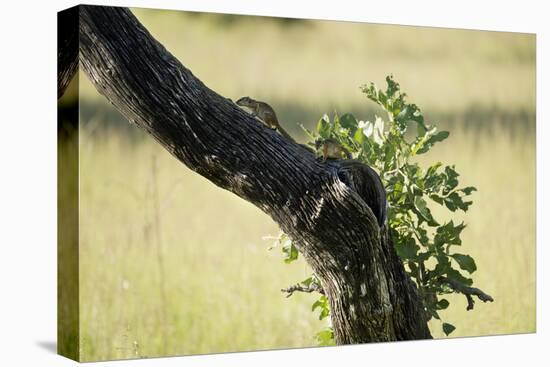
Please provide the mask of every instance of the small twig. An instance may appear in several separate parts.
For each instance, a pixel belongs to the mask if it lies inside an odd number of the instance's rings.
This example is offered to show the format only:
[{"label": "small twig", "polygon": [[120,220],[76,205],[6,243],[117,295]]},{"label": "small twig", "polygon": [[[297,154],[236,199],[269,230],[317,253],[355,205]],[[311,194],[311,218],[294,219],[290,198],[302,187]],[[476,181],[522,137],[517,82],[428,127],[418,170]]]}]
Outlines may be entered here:
[{"label": "small twig", "polygon": [[286,298],[290,297],[295,291],[308,293],[317,292],[324,295],[325,294],[324,290],[321,286],[316,283],[312,282],[309,286],[305,286],[299,283],[288,287],[289,288],[281,289],[281,291],[287,293]]},{"label": "small twig", "polygon": [[477,296],[481,301],[486,302],[492,302],[495,300],[491,296],[485,293],[481,289],[465,286],[457,281],[443,277],[439,277],[438,280],[449,285],[451,289],[458,293],[465,295],[468,303],[467,310],[472,310],[474,307],[474,300],[472,296]]}]

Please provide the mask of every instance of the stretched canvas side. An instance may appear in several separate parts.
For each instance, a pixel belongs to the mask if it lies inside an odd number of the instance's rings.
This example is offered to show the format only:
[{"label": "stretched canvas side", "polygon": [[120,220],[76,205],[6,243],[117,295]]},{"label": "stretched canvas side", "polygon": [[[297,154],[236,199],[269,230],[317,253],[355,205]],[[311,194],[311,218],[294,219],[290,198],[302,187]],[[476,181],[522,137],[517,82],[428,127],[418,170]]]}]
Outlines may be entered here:
[{"label": "stretched canvas side", "polygon": [[[78,67],[77,62],[71,67],[73,72],[65,73],[58,72],[58,94],[63,94],[58,100],[58,123],[57,127],[58,141],[57,150],[58,158],[58,299],[57,349],[59,354],[74,360],[79,360],[79,229],[79,100],[79,85],[78,74],[73,71]],[[58,70],[65,70],[60,66],[64,61],[65,50],[69,48],[73,53],[78,51],[78,6],[58,13]]]}]

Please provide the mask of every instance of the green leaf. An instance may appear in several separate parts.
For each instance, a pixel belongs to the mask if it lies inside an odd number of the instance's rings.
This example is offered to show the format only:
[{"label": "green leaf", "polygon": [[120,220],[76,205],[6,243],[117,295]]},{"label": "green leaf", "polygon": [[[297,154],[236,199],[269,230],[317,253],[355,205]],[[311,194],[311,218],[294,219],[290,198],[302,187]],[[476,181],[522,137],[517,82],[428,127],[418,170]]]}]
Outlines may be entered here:
[{"label": "green leaf", "polygon": [[319,300],[315,301],[312,305],[311,311],[315,311],[316,308],[321,307],[322,307],[322,301]]},{"label": "green leaf", "polygon": [[444,203],[444,198],[440,197],[439,195],[433,194],[428,196],[431,198],[429,199],[431,199],[437,203],[441,205]]},{"label": "green leaf", "polygon": [[434,318],[438,320],[440,320],[440,317],[436,310],[432,309],[433,308],[428,308],[428,311],[430,315]]},{"label": "green leaf", "polygon": [[445,131],[441,131],[430,136],[423,144],[415,153],[418,154],[422,154],[428,152],[429,150],[435,143],[440,142],[444,140],[449,137],[449,132]]},{"label": "green leaf", "polygon": [[385,139],[384,134],[384,121],[379,117],[377,115],[374,124],[373,139],[378,145],[382,146],[384,142]]},{"label": "green leaf", "polygon": [[[424,147],[428,142],[431,136],[435,133],[437,129],[435,127],[430,130],[426,132],[423,136],[418,137],[415,141],[411,146],[411,155],[416,155],[418,151]],[[426,151],[430,148],[426,147],[425,151]]]},{"label": "green leaf", "polygon": [[442,326],[443,331],[447,337],[449,335],[457,328],[454,325],[447,323],[443,323]]},{"label": "green leaf", "polygon": [[399,121],[403,121],[408,120],[408,117],[407,117],[410,113],[411,112],[409,107],[407,106],[406,106],[402,109],[401,109],[399,113],[395,116],[395,120]]},{"label": "green leaf", "polygon": [[385,171],[389,169],[393,166],[395,162],[394,158],[395,148],[390,144],[386,144],[384,151],[383,159]]},{"label": "green leaf", "polygon": [[315,337],[320,347],[321,346],[335,346],[334,335],[333,329],[331,327],[324,329],[319,332],[315,335]]},{"label": "green leaf", "polygon": [[459,282],[463,285],[467,286],[471,286],[473,283],[472,279],[467,278],[463,276],[460,272],[452,268],[448,268],[446,274],[448,278]]},{"label": "green leaf", "polygon": [[433,127],[429,130],[423,130],[423,135],[420,135],[411,146],[411,155],[422,154],[428,152],[431,147],[436,143],[445,140],[449,136],[449,132],[445,131],[437,132],[437,128]]},{"label": "green leaf", "polygon": [[437,226],[438,224],[433,217],[430,210],[429,209],[425,200],[420,196],[415,196],[414,199],[414,205],[416,209],[423,219],[431,226]]},{"label": "green leaf", "polygon": [[428,277],[430,278],[434,278],[443,275],[447,274],[448,272],[453,270],[451,267],[450,262],[446,255],[442,253],[440,253],[440,254],[436,256],[437,263],[433,271],[428,271]]},{"label": "green leaf", "polygon": [[414,200],[415,204],[415,206],[419,212],[424,218],[428,220],[431,216],[427,207],[427,204],[423,198],[419,196],[416,196]]},{"label": "green leaf", "polygon": [[455,226],[452,220],[436,229],[436,233],[434,237],[434,246],[439,247],[445,245],[461,245],[462,243],[460,236],[462,230],[466,227],[464,223],[459,224]]},{"label": "green leaf", "polygon": [[363,129],[357,129],[354,134],[353,136],[353,140],[360,145],[362,145],[364,140],[365,140],[364,133],[363,134]]},{"label": "green leaf", "polygon": [[426,172],[425,179],[427,179],[436,175],[437,171],[442,165],[442,163],[440,162],[436,162],[436,163],[430,166]]},{"label": "green leaf", "polygon": [[459,254],[452,254],[451,257],[459,264],[460,268],[470,273],[470,274],[476,271],[477,267],[474,260],[471,256],[467,255]]},{"label": "green leaf", "polygon": [[332,136],[333,134],[342,135],[341,132],[342,127],[341,129],[340,119],[339,115],[338,115],[335,110],[334,117],[332,123],[329,122],[330,127],[329,136]]},{"label": "green leaf", "polygon": [[303,285],[307,287],[308,287],[313,284],[315,284],[319,286],[321,286],[321,284],[319,280],[315,275],[316,274],[312,274],[311,276],[307,278],[300,282]]},{"label": "green leaf", "polygon": [[378,89],[377,89],[375,84],[373,83],[368,84],[370,85],[363,85],[361,88],[362,92],[366,94],[369,99],[377,103],[378,103]]},{"label": "green leaf", "polygon": [[446,194],[450,192],[455,188],[458,186],[458,179],[457,179],[459,175],[454,168],[454,166],[446,166],[445,169],[445,174],[447,178],[445,186],[445,191],[444,189],[443,193]]},{"label": "green leaf", "polygon": [[310,285],[313,281],[313,276],[311,276],[307,278],[301,282],[301,284],[307,287],[311,286]]},{"label": "green leaf", "polygon": [[418,254],[417,257],[417,261],[421,262],[424,261],[428,260],[429,258],[433,256],[433,253],[430,251],[426,252],[423,252]]},{"label": "green leaf", "polygon": [[443,310],[447,308],[448,308],[449,304],[448,300],[444,299],[442,299],[438,301],[436,305],[437,310]]},{"label": "green leaf", "polygon": [[283,255],[283,259],[286,264],[288,264],[298,259],[298,254],[299,254],[297,249],[288,238],[283,244],[282,247]]},{"label": "green leaf", "polygon": [[388,101],[388,97],[382,90],[378,90],[377,95],[377,102],[386,109],[388,108],[388,104],[387,106]]},{"label": "green leaf", "polygon": [[455,191],[450,194],[444,199],[444,203],[447,208],[453,212],[459,209],[463,211],[467,211],[469,206],[473,203],[470,201],[464,201],[457,191]]},{"label": "green leaf", "polygon": [[396,250],[399,256],[403,259],[416,259],[417,253],[420,249],[420,248],[412,237],[410,237],[403,240],[400,239],[396,244]]},{"label": "green leaf", "polygon": [[356,134],[355,133],[358,127],[358,122],[354,116],[350,113],[347,113],[340,117],[340,123],[343,128],[345,128],[349,129],[352,134]]},{"label": "green leaf", "polygon": [[389,98],[393,97],[400,91],[400,87],[399,83],[395,82],[393,78],[393,75],[388,75],[390,76],[386,76],[387,89],[386,91]]},{"label": "green leaf", "polygon": [[459,190],[460,191],[464,193],[466,195],[470,195],[473,191],[477,191],[477,189],[475,187],[471,186],[467,187],[466,187]]},{"label": "green leaf", "polygon": [[430,143],[433,144],[440,142],[448,138],[450,134],[448,131],[441,131],[431,137],[430,139]]},{"label": "green leaf", "polygon": [[327,114],[324,114],[317,124],[317,133],[323,138],[329,138],[330,136],[331,127],[329,118]]},{"label": "green leaf", "polygon": [[328,299],[323,294],[319,299],[312,304],[312,312],[316,310],[318,308],[320,308],[319,320],[321,320],[329,316],[330,310],[329,312],[329,308]]},{"label": "green leaf", "polygon": [[424,136],[428,130],[428,128],[425,124],[422,116],[421,115],[422,119],[420,124],[419,122],[417,125],[417,136]]}]

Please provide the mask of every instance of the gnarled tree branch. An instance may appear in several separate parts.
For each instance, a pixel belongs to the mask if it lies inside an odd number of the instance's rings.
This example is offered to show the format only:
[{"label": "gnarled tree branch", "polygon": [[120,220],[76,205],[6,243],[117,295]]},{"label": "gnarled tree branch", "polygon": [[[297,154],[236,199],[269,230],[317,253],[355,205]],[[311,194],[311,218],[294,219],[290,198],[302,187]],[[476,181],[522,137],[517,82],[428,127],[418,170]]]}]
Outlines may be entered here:
[{"label": "gnarled tree branch", "polygon": [[380,228],[373,212],[350,183],[354,172],[342,174],[342,161],[320,163],[310,151],[264,126],[237,106],[208,88],[152,37],[127,8],[80,6],[80,65],[97,89],[132,123],[145,130],[180,161],[215,184],[250,202],[272,217],[294,242],[321,282],[329,301],[336,342],[340,344],[430,338],[426,317],[415,287],[408,277],[384,227]]},{"label": "gnarled tree branch", "polygon": [[452,289],[456,292],[464,295],[467,299],[468,304],[467,306],[467,310],[473,310],[475,301],[472,296],[475,296],[479,299],[484,302],[493,302],[494,300],[491,296],[487,294],[478,288],[470,287],[464,285],[452,279],[444,277],[439,277],[437,280],[448,285]]},{"label": "gnarled tree branch", "polygon": [[286,295],[287,299],[288,297],[292,296],[294,292],[299,292],[310,293],[317,292],[324,295],[325,293],[323,288],[316,283],[312,283],[307,286],[303,285],[299,283],[280,290],[283,292],[288,294]]}]

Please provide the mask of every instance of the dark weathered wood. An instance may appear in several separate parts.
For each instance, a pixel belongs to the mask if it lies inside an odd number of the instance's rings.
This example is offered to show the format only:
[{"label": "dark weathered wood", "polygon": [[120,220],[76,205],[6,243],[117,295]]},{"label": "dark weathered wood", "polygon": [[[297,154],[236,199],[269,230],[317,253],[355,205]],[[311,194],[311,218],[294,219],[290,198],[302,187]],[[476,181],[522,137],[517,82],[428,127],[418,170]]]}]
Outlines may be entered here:
[{"label": "dark weathered wood", "polygon": [[80,6],[80,64],[96,88],[132,123],[145,130],[178,159],[190,168],[219,186],[252,203],[272,217],[291,238],[321,281],[330,303],[336,342],[340,344],[430,338],[426,317],[414,286],[407,276],[384,227],[380,229],[375,216],[360,194],[339,178],[342,161],[320,163],[311,152],[268,128],[234,104],[208,88],[153,38],[128,9],[87,6]]},{"label": "dark weathered wood", "polygon": [[76,71],[78,66],[78,52],[79,44],[78,40],[79,10],[77,6],[58,13],[57,41],[58,45],[58,98],[60,98],[64,93]]}]

